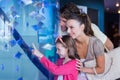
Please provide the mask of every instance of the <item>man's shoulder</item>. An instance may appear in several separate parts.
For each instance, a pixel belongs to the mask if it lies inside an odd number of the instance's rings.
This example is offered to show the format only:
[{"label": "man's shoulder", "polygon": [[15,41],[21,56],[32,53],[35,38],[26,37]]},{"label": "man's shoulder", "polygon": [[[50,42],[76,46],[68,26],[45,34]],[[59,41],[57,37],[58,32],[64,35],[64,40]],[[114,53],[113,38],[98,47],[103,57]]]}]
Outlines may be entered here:
[{"label": "man's shoulder", "polygon": [[91,27],[97,27],[98,29],[98,26],[96,24],[92,23],[91,22]]}]

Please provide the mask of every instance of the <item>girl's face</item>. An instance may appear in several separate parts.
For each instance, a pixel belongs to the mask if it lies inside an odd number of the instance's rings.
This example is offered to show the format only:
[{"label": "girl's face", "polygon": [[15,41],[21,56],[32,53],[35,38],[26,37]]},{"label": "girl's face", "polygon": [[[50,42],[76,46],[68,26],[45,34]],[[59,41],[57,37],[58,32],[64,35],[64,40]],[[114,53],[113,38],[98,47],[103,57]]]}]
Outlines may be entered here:
[{"label": "girl's face", "polygon": [[60,43],[56,43],[57,53],[60,57],[60,58],[64,58],[68,56],[68,49],[63,46],[64,45]]},{"label": "girl's face", "polygon": [[67,31],[72,38],[74,39],[80,36],[83,31],[82,27],[81,27],[79,22],[77,20],[71,19],[67,21],[66,25],[68,29],[67,30]]}]

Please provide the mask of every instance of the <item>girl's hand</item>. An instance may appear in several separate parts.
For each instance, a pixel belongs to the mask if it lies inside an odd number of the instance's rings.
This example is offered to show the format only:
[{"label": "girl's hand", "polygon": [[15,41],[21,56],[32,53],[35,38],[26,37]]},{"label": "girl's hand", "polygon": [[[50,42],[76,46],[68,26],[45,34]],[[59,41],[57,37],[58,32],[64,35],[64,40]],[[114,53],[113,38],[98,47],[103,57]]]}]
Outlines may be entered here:
[{"label": "girl's hand", "polygon": [[43,57],[43,54],[38,50],[34,44],[32,44],[33,48],[32,53],[33,54],[39,58]]}]

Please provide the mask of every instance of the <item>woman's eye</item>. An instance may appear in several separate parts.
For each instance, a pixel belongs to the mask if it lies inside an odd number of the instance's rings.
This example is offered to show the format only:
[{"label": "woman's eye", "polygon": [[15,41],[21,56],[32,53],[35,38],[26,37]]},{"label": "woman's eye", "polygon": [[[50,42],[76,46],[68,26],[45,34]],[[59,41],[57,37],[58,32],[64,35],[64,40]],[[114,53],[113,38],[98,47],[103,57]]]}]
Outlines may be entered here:
[{"label": "woman's eye", "polygon": [[60,51],[60,49],[56,49],[59,51]]},{"label": "woman's eye", "polygon": [[74,27],[71,26],[70,28],[72,29]]}]

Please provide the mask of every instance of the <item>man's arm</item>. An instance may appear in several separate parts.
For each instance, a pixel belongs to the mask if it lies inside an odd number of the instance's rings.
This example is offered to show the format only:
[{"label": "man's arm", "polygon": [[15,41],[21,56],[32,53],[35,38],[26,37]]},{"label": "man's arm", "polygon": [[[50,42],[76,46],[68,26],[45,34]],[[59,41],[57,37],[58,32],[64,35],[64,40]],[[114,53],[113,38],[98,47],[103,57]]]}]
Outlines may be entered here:
[{"label": "man's arm", "polygon": [[109,51],[113,49],[114,47],[114,46],[111,40],[107,37],[107,39],[105,43],[104,44],[104,45],[108,50]]},{"label": "man's arm", "polygon": [[93,29],[94,34],[97,38],[101,40],[107,50],[111,50],[115,47],[114,46],[111,40],[101,31],[100,30],[98,26],[92,23],[91,25],[92,31]]}]

